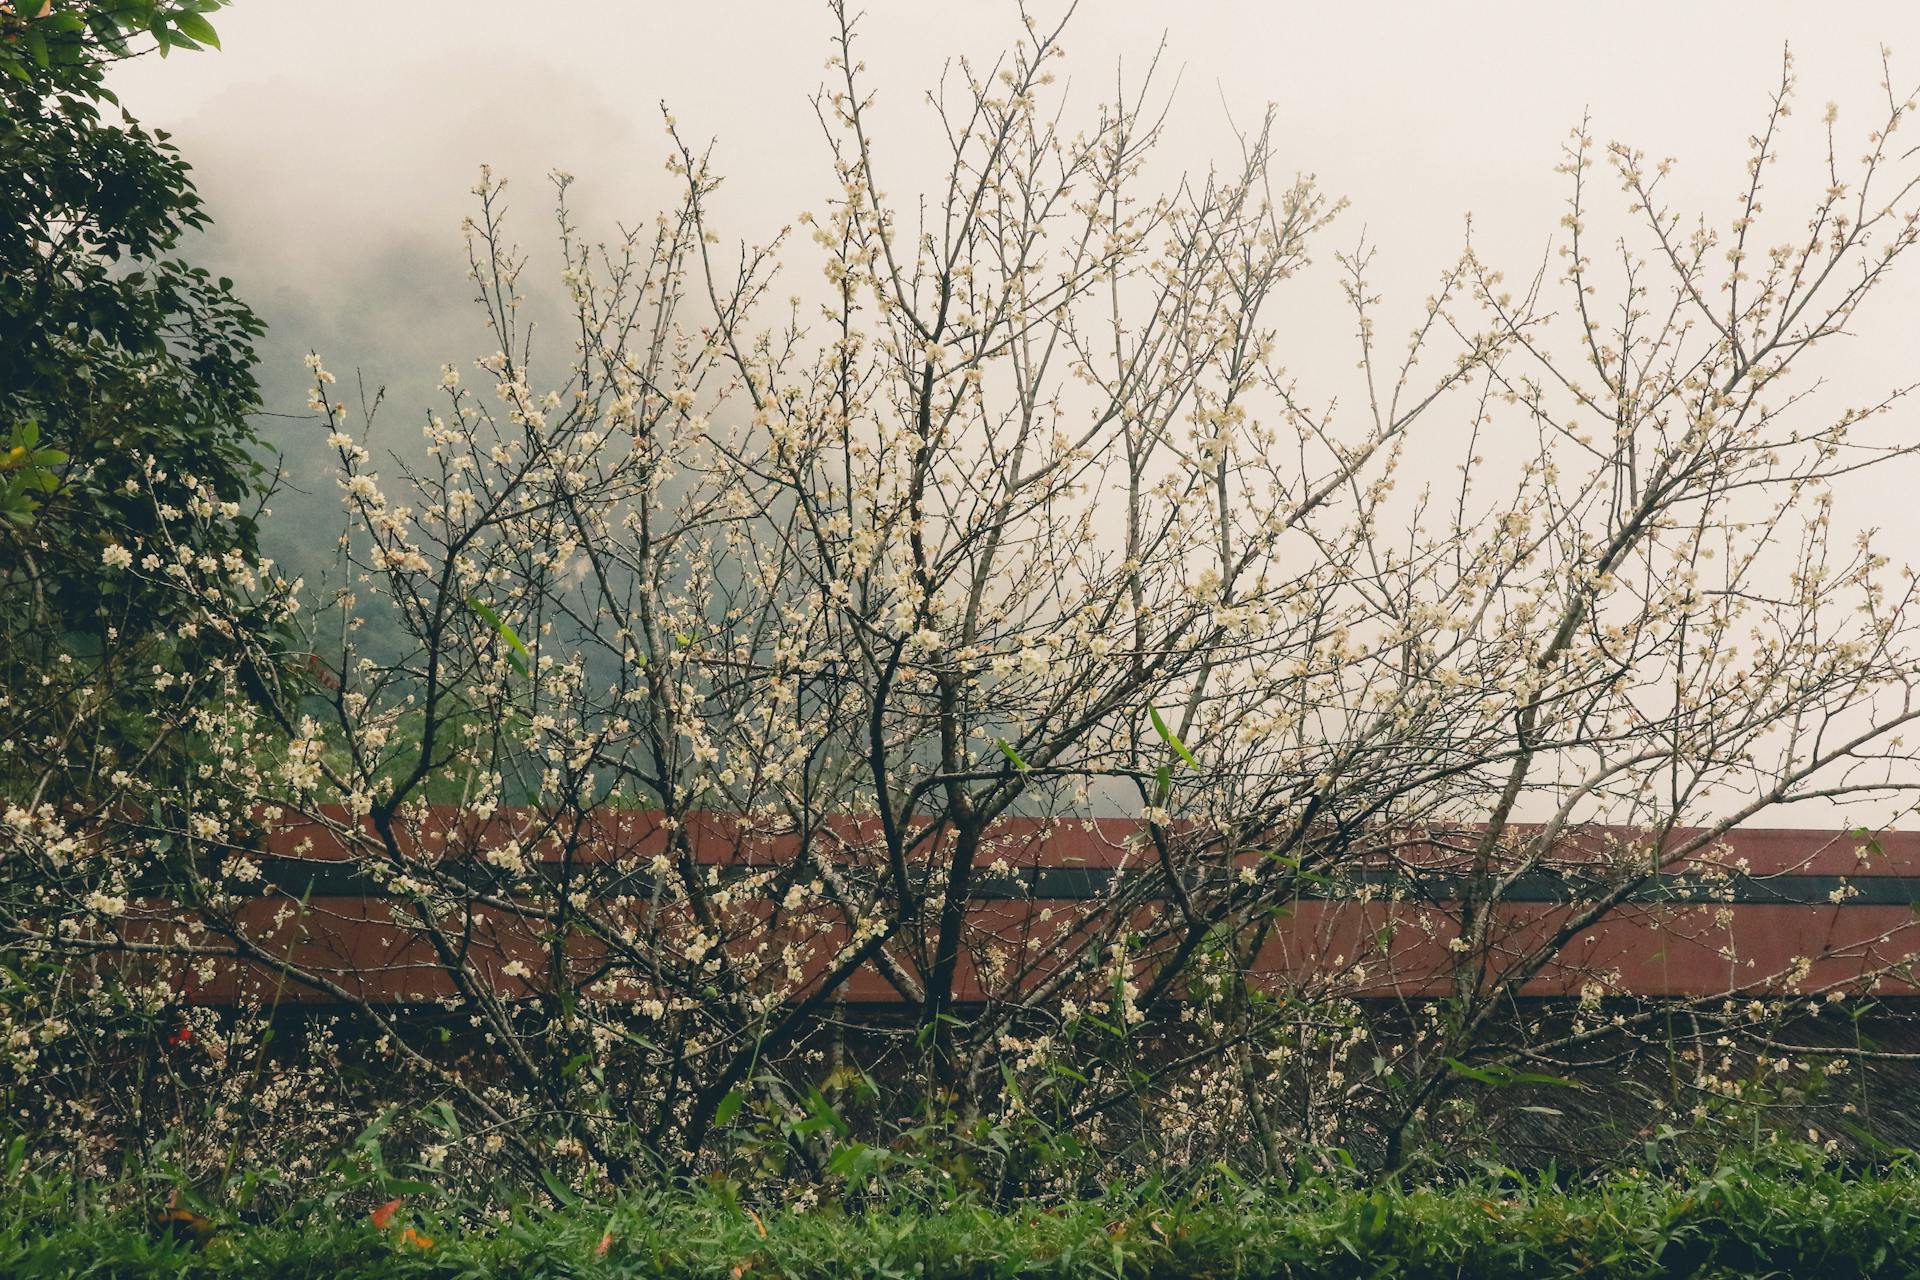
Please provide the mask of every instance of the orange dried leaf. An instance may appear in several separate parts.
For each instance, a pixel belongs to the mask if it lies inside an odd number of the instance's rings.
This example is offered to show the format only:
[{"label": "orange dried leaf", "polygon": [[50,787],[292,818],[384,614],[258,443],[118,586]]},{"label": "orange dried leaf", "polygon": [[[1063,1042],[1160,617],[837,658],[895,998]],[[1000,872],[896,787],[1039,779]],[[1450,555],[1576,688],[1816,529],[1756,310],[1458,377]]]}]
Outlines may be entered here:
[{"label": "orange dried leaf", "polygon": [[212,1221],[190,1210],[171,1204],[159,1217],[157,1225],[177,1239],[204,1246],[220,1229]]}]

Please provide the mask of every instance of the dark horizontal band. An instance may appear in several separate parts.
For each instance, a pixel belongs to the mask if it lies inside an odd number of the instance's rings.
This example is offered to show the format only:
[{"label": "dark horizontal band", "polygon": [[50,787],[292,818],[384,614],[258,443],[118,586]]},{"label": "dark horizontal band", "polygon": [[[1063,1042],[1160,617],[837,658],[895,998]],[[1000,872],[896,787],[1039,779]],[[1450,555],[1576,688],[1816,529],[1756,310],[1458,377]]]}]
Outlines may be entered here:
[{"label": "dark horizontal band", "polygon": [[[1920,876],[1796,875],[1706,877],[1688,874],[1657,877],[1639,888],[1629,900],[1640,903],[1758,905],[1920,907]],[[1302,876],[1289,889],[1290,896],[1311,900],[1349,900],[1364,897],[1438,903],[1459,901],[1471,895],[1471,878],[1458,872],[1363,868],[1328,876]],[[1051,866],[975,875],[968,896],[977,901],[1094,901],[1113,892],[1114,869]],[[394,897],[363,864],[267,856],[255,863],[261,875],[255,886],[298,898]],[[534,873],[553,887],[590,887],[596,893],[652,897],[655,888],[651,872],[616,873],[605,864],[577,863],[570,870],[555,862],[536,863]],[[1536,870],[1521,875],[1498,896],[1503,902],[1548,904],[1587,901],[1609,889],[1605,882],[1549,870]],[[502,893],[512,892],[509,877],[482,864],[466,863],[439,872],[462,885]],[[723,882],[784,869],[726,864],[715,868]],[[1224,887],[1231,872],[1215,869],[1211,881],[1196,877],[1187,884],[1188,891]],[[151,879],[139,887],[146,893],[165,894],[163,882]],[[1156,869],[1128,873],[1129,879],[1160,876]],[[923,871],[913,888],[923,892],[930,882]],[[869,879],[871,871],[847,871],[853,879]]]}]

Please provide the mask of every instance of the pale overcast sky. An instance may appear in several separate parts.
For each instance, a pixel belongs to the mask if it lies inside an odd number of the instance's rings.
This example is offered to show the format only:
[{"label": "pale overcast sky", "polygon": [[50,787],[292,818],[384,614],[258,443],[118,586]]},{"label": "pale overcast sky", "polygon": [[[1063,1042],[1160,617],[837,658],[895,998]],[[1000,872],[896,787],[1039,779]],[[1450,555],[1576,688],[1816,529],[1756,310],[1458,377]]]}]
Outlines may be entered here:
[{"label": "pale overcast sky", "polygon": [[[470,306],[458,231],[481,162],[516,182],[516,231],[537,251],[551,246],[546,171],[570,170],[585,231],[647,220],[671,195],[659,109],[664,100],[689,136],[714,138],[727,184],[714,206],[739,237],[762,238],[817,202],[830,175],[808,96],[822,83],[832,21],[824,4],[801,0],[663,5],[618,0],[240,0],[220,15],[224,52],[137,60],[114,78],[133,113],[177,134],[218,225],[196,254],[232,276],[273,327],[263,374],[271,409],[302,409],[300,353],[318,347],[337,371],[359,370],[407,420],[428,398],[440,364],[489,351]],[[1678,204],[1723,225],[1734,213],[1750,133],[1761,124],[1786,45],[1795,51],[1799,105],[1784,164],[1770,176],[1773,209],[1793,220],[1820,189],[1821,113],[1836,101],[1847,145],[1858,148],[1883,103],[1880,48],[1892,48],[1897,85],[1920,85],[1920,5],[1905,3],[1254,3],[1250,0],[1085,0],[1067,33],[1070,102],[1090,114],[1120,68],[1135,77],[1165,37],[1165,71],[1179,75],[1162,170],[1199,169],[1234,150],[1229,118],[1250,124],[1269,102],[1277,108],[1279,169],[1305,171],[1352,205],[1316,247],[1320,267],[1285,295],[1283,326],[1301,345],[1286,363],[1304,378],[1351,368],[1350,331],[1327,260],[1365,235],[1376,248],[1375,284],[1388,300],[1381,332],[1399,332],[1459,249],[1469,213],[1480,253],[1518,278],[1538,265],[1563,211],[1566,184],[1553,171],[1568,130],[1588,111],[1597,141],[1621,140],[1681,163],[1670,188]],[[937,5],[880,0],[863,16],[861,49],[879,93],[882,177],[902,204],[939,176],[924,94],[953,55],[990,59],[1019,34],[1016,7],[996,0]],[[1858,338],[1826,368],[1853,401],[1919,377],[1920,261],[1857,319]],[[1859,514],[1888,510],[1916,476],[1877,478]],[[1617,198],[1598,213],[1607,236],[1631,225]],[[302,433],[274,426],[299,480]],[[1040,0],[1032,8],[1043,20],[1064,10]],[[1905,542],[1920,561],[1920,527]]]},{"label": "pale overcast sky", "polygon": [[[240,0],[219,16],[224,52],[142,59],[117,71],[114,82],[134,115],[177,134],[218,225],[195,256],[231,276],[272,326],[263,378],[271,410],[304,412],[301,354],[315,346],[338,373],[387,387],[405,439],[449,359],[463,363],[492,349],[472,312],[458,230],[481,162],[515,181],[518,233],[536,250],[549,247],[547,170],[574,172],[579,222],[588,233],[647,220],[672,194],[659,113],[664,99],[689,137],[712,137],[727,184],[714,208],[739,237],[761,239],[817,203],[831,175],[808,97],[822,82],[832,22],[824,4],[801,0],[661,5],[614,0]],[[1771,205],[1795,228],[1823,187],[1821,114],[1836,101],[1850,162],[1883,107],[1880,47],[1889,46],[1902,94],[1920,83],[1920,4],[1654,3],[1254,3],[1249,0],[1084,0],[1066,37],[1071,96],[1087,119],[1121,67],[1135,76],[1165,36],[1165,69],[1180,77],[1163,153],[1166,173],[1233,155],[1229,117],[1247,124],[1275,104],[1280,172],[1305,171],[1351,207],[1317,245],[1317,266],[1282,297],[1288,366],[1324,398],[1352,376],[1351,331],[1328,261],[1365,233],[1378,252],[1375,284],[1388,301],[1381,332],[1403,332],[1440,271],[1457,256],[1470,212],[1480,254],[1518,277],[1538,267],[1564,207],[1558,148],[1586,110],[1597,142],[1617,139],[1681,163],[1670,188],[1677,205],[1725,226],[1743,192],[1747,137],[1762,124],[1787,44],[1795,53],[1799,95],[1785,163],[1770,176]],[[924,97],[950,56],[990,59],[1019,33],[1015,6],[994,0],[939,4],[874,1],[865,12],[861,50],[879,94],[882,181],[902,206],[939,175]],[[1856,319],[1860,336],[1824,366],[1855,404],[1920,378],[1920,258]],[[315,469],[319,435],[305,422],[267,423],[304,495],[288,494],[269,533],[294,560],[338,517],[332,485]],[[1920,563],[1920,528],[1910,496],[1920,469],[1910,466],[1854,488],[1841,522],[1885,527],[1894,555]],[[1612,183],[1599,182],[1606,239],[1631,225]],[[537,254],[529,280],[558,292]]]},{"label": "pale overcast sky", "polygon": [[[690,131],[719,137],[736,199],[771,222],[802,205],[822,152],[806,97],[821,81],[830,25],[824,5],[801,0],[662,5],[623,0],[241,0],[220,17],[226,52],[130,65],[117,80],[136,112],[178,132],[228,216],[270,213],[273,231],[310,232],[317,260],[378,240],[398,221],[421,214],[444,221],[410,229],[444,235],[481,160],[515,171],[568,167],[615,206],[645,197],[659,170],[658,104],[665,99]],[[1564,132],[1590,107],[1599,133],[1681,158],[1725,197],[1788,42],[1797,53],[1803,108],[1871,106],[1882,43],[1920,80],[1920,7],[1909,3],[1822,5],[1771,3],[1422,4],[1086,1],[1068,33],[1072,73],[1083,101],[1109,86],[1116,62],[1139,66],[1164,33],[1172,66],[1183,74],[1171,139],[1198,162],[1222,150],[1225,109],[1244,119],[1277,104],[1285,163],[1320,175],[1396,252],[1439,264],[1467,210],[1531,227],[1557,197],[1549,172]],[[881,0],[864,15],[864,51],[890,110],[920,115],[915,99],[951,54],[992,55],[1017,34],[1013,5],[990,0],[941,5]]]},{"label": "pale overcast sky", "polygon": [[[221,225],[221,253],[263,310],[375,285],[353,308],[428,320],[431,300],[406,293],[392,273],[415,255],[450,255],[476,167],[484,161],[519,180],[522,201],[545,207],[541,174],[554,167],[576,172],[586,215],[638,221],[662,200],[660,102],[668,103],[690,135],[716,137],[728,185],[721,207],[748,237],[785,223],[817,197],[827,170],[807,95],[821,83],[831,23],[824,5],[801,0],[662,5],[612,0],[240,0],[221,15],[224,53],[140,60],[115,78],[134,113],[176,132]],[[1589,109],[1599,141],[1617,138],[1682,161],[1678,191],[1719,220],[1730,217],[1747,135],[1758,125],[1788,42],[1798,58],[1803,158],[1817,150],[1819,113],[1830,99],[1862,130],[1876,105],[1880,45],[1893,48],[1898,78],[1920,82],[1920,5],[1763,3],[1423,4],[1086,1],[1067,34],[1074,95],[1090,110],[1120,64],[1140,69],[1164,34],[1168,67],[1181,76],[1165,152],[1192,168],[1232,149],[1226,115],[1249,122],[1271,101],[1278,109],[1281,168],[1310,172],[1353,207],[1321,248],[1350,245],[1363,226],[1381,251],[1381,285],[1415,303],[1459,245],[1464,216],[1473,212],[1482,245],[1517,266],[1539,259],[1565,190],[1551,171],[1567,130]],[[990,0],[941,5],[881,1],[865,11],[863,45],[896,147],[885,159],[899,193],[934,176],[915,144],[929,117],[919,98],[952,54],[990,57],[1018,34],[1013,5]],[[536,242],[546,228],[528,216],[521,227]],[[436,292],[465,293],[457,275]]]},{"label": "pale overcast sky", "polygon": [[[831,23],[824,4],[798,0],[661,5],[619,0],[240,0],[221,15],[223,53],[140,59],[115,77],[134,113],[178,135],[219,225],[204,255],[232,275],[274,326],[268,389],[297,407],[298,354],[310,346],[394,389],[399,405],[426,391],[440,362],[480,354],[461,267],[458,227],[478,165],[488,161],[518,184],[520,233],[536,248],[547,244],[545,171],[573,171],[585,229],[648,218],[668,192],[658,104],[665,100],[690,136],[714,136],[727,184],[717,208],[743,237],[765,236],[815,201],[829,172],[808,96],[822,81]],[[1483,253],[1517,275],[1537,264],[1560,214],[1566,187],[1552,171],[1567,131],[1590,109],[1595,134],[1681,159],[1674,193],[1718,222],[1731,218],[1748,136],[1760,123],[1787,43],[1796,51],[1800,109],[1788,159],[1817,160],[1821,110],[1832,99],[1858,132],[1871,127],[1883,44],[1893,48],[1897,81],[1920,84],[1920,5],[1761,3],[1429,4],[1086,0],[1067,35],[1072,96],[1090,112],[1120,65],[1137,72],[1164,35],[1168,68],[1181,76],[1164,156],[1195,169],[1232,151],[1227,116],[1249,123],[1269,101],[1278,108],[1280,169],[1310,172],[1352,207],[1319,244],[1321,263],[1365,233],[1378,250],[1377,282],[1390,302],[1414,308],[1458,249],[1469,212]],[[1018,35],[1015,6],[994,0],[938,5],[880,0],[865,11],[862,49],[881,94],[885,173],[899,196],[937,177],[922,94],[953,54],[989,58]],[[1920,269],[1887,291],[1898,318],[1863,317],[1858,367],[1892,378],[1920,328]],[[1289,305],[1348,330],[1326,271]],[[1782,207],[1818,193],[1818,175],[1786,165],[1773,181]]]}]

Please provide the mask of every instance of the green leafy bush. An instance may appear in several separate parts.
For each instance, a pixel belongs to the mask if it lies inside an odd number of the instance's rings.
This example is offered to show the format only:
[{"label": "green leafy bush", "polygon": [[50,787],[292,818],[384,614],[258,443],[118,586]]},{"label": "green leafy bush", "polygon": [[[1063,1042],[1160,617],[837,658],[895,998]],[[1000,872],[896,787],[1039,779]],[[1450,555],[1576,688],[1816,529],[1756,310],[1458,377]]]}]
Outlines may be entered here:
[{"label": "green leafy bush", "polygon": [[259,1224],[194,1220],[194,1231],[150,1222],[148,1211],[77,1209],[68,1186],[16,1176],[0,1218],[0,1274],[25,1277],[83,1276],[570,1277],[1107,1277],[1683,1277],[1742,1276],[1899,1277],[1920,1274],[1920,1170],[1906,1162],[1851,1176],[1799,1148],[1783,1149],[1763,1160],[1655,1176],[1627,1172],[1573,1186],[1497,1172],[1438,1188],[1356,1187],[1318,1181],[1290,1192],[1254,1189],[1229,1179],[1183,1196],[1152,1186],[1062,1205],[1015,1204],[999,1211],[968,1201],[943,1204],[909,1196],[858,1214],[827,1205],[754,1206],[713,1188],[597,1203],[575,1200],[482,1211],[419,1194],[372,1202],[394,1185],[362,1176]]}]

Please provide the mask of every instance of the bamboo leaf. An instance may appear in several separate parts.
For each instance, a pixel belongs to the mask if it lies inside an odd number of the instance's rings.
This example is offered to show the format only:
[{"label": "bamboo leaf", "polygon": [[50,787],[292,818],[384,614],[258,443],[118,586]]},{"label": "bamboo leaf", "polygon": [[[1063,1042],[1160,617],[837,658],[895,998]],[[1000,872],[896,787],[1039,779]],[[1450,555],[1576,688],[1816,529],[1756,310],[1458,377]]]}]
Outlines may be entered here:
[{"label": "bamboo leaf", "polygon": [[176,27],[194,40],[216,48],[220,47],[219,39],[212,24],[199,14],[182,10],[174,15],[173,20]]},{"label": "bamboo leaf", "polygon": [[1483,1068],[1476,1068],[1454,1058],[1443,1059],[1454,1073],[1471,1080],[1496,1087],[1506,1087],[1516,1085],[1538,1085],[1576,1089],[1585,1089],[1583,1085],[1575,1081],[1547,1074],[1517,1071],[1499,1064],[1490,1064]]},{"label": "bamboo leaf", "polygon": [[473,596],[467,599],[468,606],[503,639],[507,642],[511,651],[508,656],[509,663],[523,676],[530,676],[530,671],[528,651],[515,630],[488,605]]},{"label": "bamboo leaf", "polygon": [[1148,710],[1153,726],[1160,737],[1189,767],[1198,768],[1198,762],[1180,738],[1171,730],[1155,707],[1149,705]]}]

